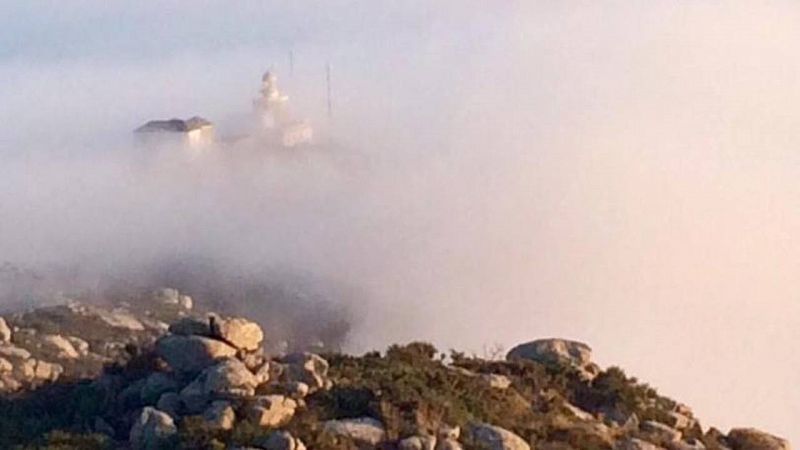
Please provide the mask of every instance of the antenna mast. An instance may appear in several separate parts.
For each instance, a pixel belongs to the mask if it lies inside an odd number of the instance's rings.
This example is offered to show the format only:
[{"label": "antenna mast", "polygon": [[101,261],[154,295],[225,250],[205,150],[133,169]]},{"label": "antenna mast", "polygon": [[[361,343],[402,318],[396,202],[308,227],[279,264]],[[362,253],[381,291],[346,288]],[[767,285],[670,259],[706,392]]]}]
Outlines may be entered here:
[{"label": "antenna mast", "polygon": [[328,118],[331,119],[332,117],[332,100],[331,77],[331,66],[329,62],[326,65],[326,80],[327,102],[327,106]]}]

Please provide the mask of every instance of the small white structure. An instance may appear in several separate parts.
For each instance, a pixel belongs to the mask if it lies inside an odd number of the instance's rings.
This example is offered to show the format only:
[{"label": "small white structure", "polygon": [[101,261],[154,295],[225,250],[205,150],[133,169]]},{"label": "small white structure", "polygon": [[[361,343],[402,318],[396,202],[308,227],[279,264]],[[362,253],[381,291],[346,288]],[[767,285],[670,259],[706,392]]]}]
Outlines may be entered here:
[{"label": "small white structure", "polygon": [[214,142],[214,127],[211,122],[203,118],[196,116],[186,120],[174,118],[169,120],[156,120],[150,121],[136,129],[134,132],[139,142],[148,145],[183,145],[193,149],[202,148]]},{"label": "small white structure", "polygon": [[252,102],[261,127],[269,135],[276,136],[284,147],[292,147],[311,142],[313,138],[313,128],[305,121],[293,120],[288,112],[288,96],[281,93],[277,84],[277,77],[272,73],[268,71],[262,76],[262,86],[260,90],[260,96]]},{"label": "small white structure", "polygon": [[254,108],[260,117],[262,126],[267,129],[271,129],[282,126],[287,120],[286,106],[288,102],[288,96],[281,93],[278,88],[277,81],[277,76],[268,71],[262,76],[262,86],[260,90],[260,96],[253,101]]}]

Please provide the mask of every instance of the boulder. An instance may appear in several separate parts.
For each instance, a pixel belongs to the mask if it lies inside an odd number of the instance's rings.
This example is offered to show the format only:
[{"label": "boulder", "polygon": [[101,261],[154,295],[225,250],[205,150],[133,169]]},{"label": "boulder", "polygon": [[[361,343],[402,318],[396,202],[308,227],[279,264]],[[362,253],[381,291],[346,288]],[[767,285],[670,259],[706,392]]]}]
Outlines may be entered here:
[{"label": "boulder", "polygon": [[203,414],[203,420],[207,427],[214,430],[229,430],[233,429],[236,417],[234,410],[230,403],[226,401],[213,401]]},{"label": "boulder", "polygon": [[6,322],[4,318],[0,317],[0,342],[5,342],[7,343],[11,341],[12,335],[12,331]]},{"label": "boulder", "polygon": [[562,339],[550,338],[552,339],[541,339],[518,345],[510,350],[506,357],[507,360],[524,359],[531,360],[546,364],[570,364],[577,367],[582,368],[591,364],[591,348],[587,345],[580,342]]},{"label": "boulder", "polygon": [[259,384],[259,380],[253,373],[248,370],[244,363],[237,359],[230,358],[216,364],[205,369],[198,378],[203,383],[204,393],[207,395],[217,397],[232,397],[251,396],[255,394],[255,389]]},{"label": "boulder", "polygon": [[135,317],[126,310],[117,308],[111,311],[101,310],[100,308],[93,310],[99,318],[108,325],[112,327],[126,329],[132,331],[141,331],[145,330],[144,325]]},{"label": "boulder", "polygon": [[199,371],[214,364],[218,360],[229,357],[233,357],[237,352],[235,348],[221,341],[201,336],[168,335],[158,340],[156,344],[156,352],[161,357],[176,371],[187,372]]},{"label": "boulder", "polygon": [[733,450],[791,450],[790,444],[785,439],[751,428],[737,428],[730,431],[727,437],[728,442],[730,443]]},{"label": "boulder", "polygon": [[20,377],[29,381],[47,381],[52,382],[56,381],[64,370],[61,365],[31,358],[22,362],[20,365],[15,366],[15,370]]},{"label": "boulder", "polygon": [[256,397],[254,402],[250,407],[247,415],[262,427],[276,427],[282,425],[291,420],[294,415],[298,405],[296,401],[281,395],[265,395]]},{"label": "boulder", "polygon": [[67,359],[75,359],[81,356],[69,340],[60,335],[44,334],[39,338],[41,343],[44,348],[53,352],[56,353],[58,358]]},{"label": "boulder", "polygon": [[257,444],[265,450],[305,450],[306,448],[303,442],[299,439],[295,437],[290,433],[286,431],[280,431],[272,433],[265,438],[258,441]]},{"label": "boulder", "polygon": [[136,450],[166,450],[175,448],[177,433],[177,428],[172,418],[166,413],[151,407],[145,407],[132,426],[129,439],[132,448]]},{"label": "boulder", "polygon": [[386,433],[382,423],[370,417],[362,417],[350,419],[332,420],[325,422],[323,428],[324,432],[334,436],[343,436],[351,439],[357,444],[371,446],[375,446],[384,440]]},{"label": "boulder", "polygon": [[78,337],[72,336],[66,336],[65,339],[67,339],[76,351],[78,352],[79,356],[84,357],[89,354],[90,347],[87,341]]},{"label": "boulder", "polygon": [[529,444],[519,436],[503,428],[483,423],[477,423],[470,426],[471,435],[478,445],[487,450],[530,450]]},{"label": "boulder", "polygon": [[295,353],[285,356],[282,360],[285,365],[285,376],[288,381],[298,381],[307,384],[312,392],[327,387],[329,383],[327,376],[329,365],[327,361],[318,355],[311,353]]},{"label": "boulder", "polygon": [[14,359],[28,359],[31,357],[31,353],[25,349],[21,348],[9,343],[0,344],[0,356],[6,357]]},{"label": "boulder", "polygon": [[254,351],[260,349],[264,336],[261,327],[256,323],[243,318],[229,318],[225,319],[216,317],[212,317],[211,322],[211,332],[214,337],[222,340],[239,349],[247,351]]}]

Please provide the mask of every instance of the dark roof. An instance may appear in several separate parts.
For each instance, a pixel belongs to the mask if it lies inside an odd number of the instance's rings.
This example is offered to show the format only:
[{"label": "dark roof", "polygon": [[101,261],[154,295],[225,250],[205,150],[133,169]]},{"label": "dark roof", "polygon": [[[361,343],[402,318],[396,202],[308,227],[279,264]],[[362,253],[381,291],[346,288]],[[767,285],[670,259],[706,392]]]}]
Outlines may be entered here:
[{"label": "dark roof", "polygon": [[196,116],[186,120],[174,118],[169,120],[154,120],[146,123],[135,130],[136,133],[149,132],[186,132],[206,126],[212,125],[211,122],[201,117]]}]

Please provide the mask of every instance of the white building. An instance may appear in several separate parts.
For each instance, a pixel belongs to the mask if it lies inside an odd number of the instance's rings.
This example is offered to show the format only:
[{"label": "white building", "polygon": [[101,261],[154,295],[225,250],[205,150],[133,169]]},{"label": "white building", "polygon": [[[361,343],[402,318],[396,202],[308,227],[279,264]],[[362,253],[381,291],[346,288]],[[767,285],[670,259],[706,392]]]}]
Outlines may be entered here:
[{"label": "white building", "polygon": [[214,127],[211,122],[203,118],[196,116],[186,120],[179,119],[161,120],[156,120],[150,121],[138,128],[134,132],[139,142],[149,146],[176,145],[186,146],[191,149],[197,149],[208,146],[214,142]]}]

